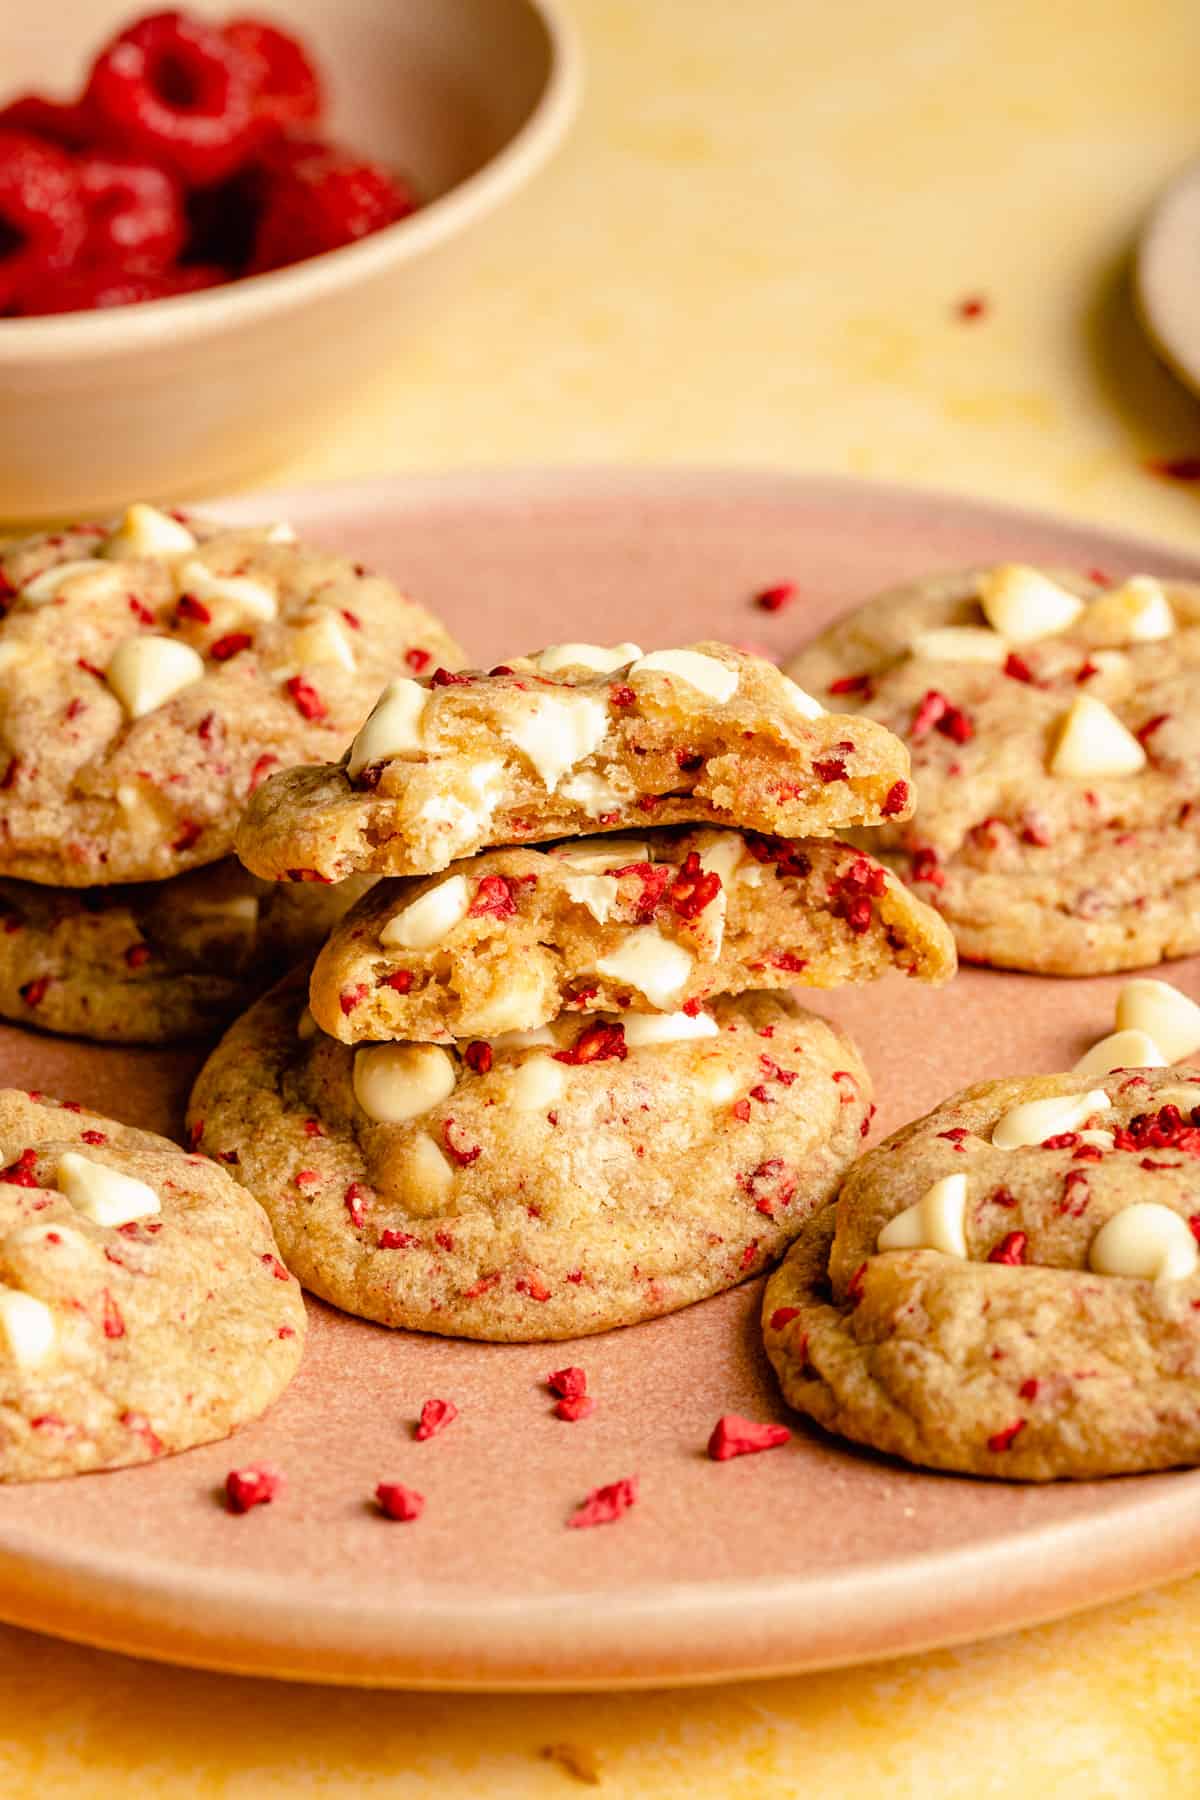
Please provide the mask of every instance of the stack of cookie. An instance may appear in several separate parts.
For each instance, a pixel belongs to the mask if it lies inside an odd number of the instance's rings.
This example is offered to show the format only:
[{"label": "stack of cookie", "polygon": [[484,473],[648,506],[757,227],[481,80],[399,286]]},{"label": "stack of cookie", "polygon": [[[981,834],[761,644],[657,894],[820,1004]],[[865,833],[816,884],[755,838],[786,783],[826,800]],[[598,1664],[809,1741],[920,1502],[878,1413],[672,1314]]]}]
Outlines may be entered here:
[{"label": "stack of cookie", "polygon": [[895,967],[928,982],[948,979],[955,956],[946,926],[872,859],[832,834],[909,813],[908,757],[899,741],[875,722],[828,715],[772,665],[719,643],[642,655],[636,647],[559,646],[485,672],[394,678],[341,762],[285,770],[255,791],[238,833],[238,853],[259,878],[339,883],[362,874],[386,876],[337,926],[308,979],[297,971],[233,1027],[200,1076],[191,1104],[192,1142],[230,1166],[268,1209],[288,1264],[316,1294],[382,1323],[487,1339],[560,1339],[677,1309],[762,1269],[833,1192],[868,1126],[871,1082],[856,1049],[839,1030],[796,1006],[786,989],[867,980]]},{"label": "stack of cookie", "polygon": [[336,751],[363,720],[386,673],[401,663],[415,669],[459,661],[458,648],[432,617],[360,567],[297,544],[287,526],[231,530],[134,504],[116,527],[87,523],[0,547],[0,1017],[107,1041],[166,1043],[201,1033],[231,1016],[299,954],[310,953],[357,891],[351,886],[284,891],[250,877],[230,856],[235,825],[247,797],[273,770]]}]

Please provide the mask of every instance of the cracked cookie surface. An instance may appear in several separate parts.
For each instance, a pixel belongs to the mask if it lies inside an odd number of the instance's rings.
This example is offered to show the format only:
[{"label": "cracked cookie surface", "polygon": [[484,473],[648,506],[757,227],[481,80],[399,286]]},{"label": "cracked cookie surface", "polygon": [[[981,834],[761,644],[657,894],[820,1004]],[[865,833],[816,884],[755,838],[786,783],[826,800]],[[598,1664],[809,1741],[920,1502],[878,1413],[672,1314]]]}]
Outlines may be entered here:
[{"label": "cracked cookie surface", "polygon": [[[954,571],[883,593],[830,627],[789,664],[790,672],[822,701],[876,718],[908,741],[920,803],[914,819],[886,823],[870,845],[950,921],[963,957],[1001,967],[1073,975],[1140,967],[1200,950],[1200,588],[1138,576],[1116,588],[1080,576],[1009,568]],[[1014,620],[1015,639],[993,628],[983,602],[996,620]]]},{"label": "cracked cookie surface", "polygon": [[118,526],[81,525],[0,545],[0,875],[71,887],[162,879],[229,854],[244,800],[274,769],[341,751],[395,667],[457,663],[459,648],[431,615],[399,594],[393,584],[337,557],[262,529],[232,529],[135,506]]},{"label": "cracked cookie surface", "polygon": [[193,1140],[231,1169],[267,1208],[289,1266],[312,1291],[346,1310],[395,1326],[494,1340],[554,1339],[596,1332],[675,1310],[759,1272],[791,1240],[804,1216],[831,1196],[866,1127],[871,1085],[858,1053],[841,1032],[781,995],[756,993],[716,1001],[704,1016],[674,1015],[665,1041],[639,1036],[665,1022],[637,1014],[620,1020],[572,1017],[524,1038],[450,1050],[431,1044],[342,1045],[317,1031],[307,1011],[305,981],[297,971],[232,1027],[201,1073],[190,1104]]},{"label": "cracked cookie surface", "polygon": [[966,1090],[866,1154],[850,1172],[835,1203],[805,1222],[789,1255],[768,1283],[762,1312],[766,1347],[788,1401],[833,1432],[930,1468],[1025,1480],[1092,1477],[1200,1462],[1200,1077],[1186,1068],[996,1080]]},{"label": "cracked cookie surface", "polygon": [[0,1102],[0,1481],[22,1481],[120,1467],[224,1437],[265,1410],[286,1387],[300,1361],[306,1322],[300,1289],[281,1264],[266,1216],[251,1196],[218,1166],[154,1135],[75,1108],[6,1089]]}]

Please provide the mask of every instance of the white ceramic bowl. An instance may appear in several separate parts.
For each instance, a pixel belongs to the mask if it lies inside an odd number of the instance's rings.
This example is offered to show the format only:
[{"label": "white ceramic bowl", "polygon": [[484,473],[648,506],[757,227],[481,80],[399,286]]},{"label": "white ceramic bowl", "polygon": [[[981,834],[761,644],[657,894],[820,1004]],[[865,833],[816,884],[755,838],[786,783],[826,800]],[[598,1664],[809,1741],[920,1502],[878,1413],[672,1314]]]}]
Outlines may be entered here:
[{"label": "white ceramic bowl", "polygon": [[[574,114],[579,86],[577,45],[554,0],[280,0],[261,9],[305,36],[329,74],[331,134],[406,171],[428,203],[409,218],[352,245],[276,272],[163,302],[41,319],[0,320],[0,516],[12,522],[114,507],[131,497],[193,494],[238,483],[287,458],[299,440],[336,428],[337,417],[422,324],[423,303],[462,276],[456,241],[522,185],[554,151]],[[60,95],[70,90],[98,44],[140,10],[135,0],[55,0],[39,9],[23,4],[0,9],[0,78],[6,95],[34,86]],[[219,17],[259,8],[200,0],[189,9]]]}]

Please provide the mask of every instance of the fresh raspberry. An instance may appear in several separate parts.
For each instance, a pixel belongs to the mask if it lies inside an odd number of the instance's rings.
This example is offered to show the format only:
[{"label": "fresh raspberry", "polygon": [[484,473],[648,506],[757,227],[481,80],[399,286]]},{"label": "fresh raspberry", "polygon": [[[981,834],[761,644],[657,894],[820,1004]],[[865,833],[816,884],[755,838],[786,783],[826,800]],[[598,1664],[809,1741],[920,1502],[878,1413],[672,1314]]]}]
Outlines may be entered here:
[{"label": "fresh raspberry", "polygon": [[56,102],[36,92],[19,96],[0,109],[0,131],[16,131],[27,133],[65,149],[81,149],[88,143],[93,133],[93,125],[88,108],[81,102]]},{"label": "fresh raspberry", "polygon": [[44,278],[29,285],[26,290],[22,310],[27,316],[40,316],[109,308],[172,298],[214,286],[227,278],[224,269],[196,265],[183,268],[143,271],[135,267],[102,267],[73,269],[62,275]]},{"label": "fresh raspberry", "polygon": [[22,308],[25,291],[33,282],[63,274],[75,262],[83,246],[86,227],[84,206],[74,162],[64,151],[29,134],[9,129],[0,132],[0,314]]},{"label": "fresh raspberry", "polygon": [[106,141],[172,169],[189,186],[202,187],[225,179],[246,163],[270,130],[254,108],[254,63],[205,22],[176,11],[147,15],[112,40],[94,61],[84,99],[97,120],[98,134]]},{"label": "fresh raspberry", "polygon": [[341,247],[406,217],[416,206],[415,196],[405,183],[381,166],[334,146],[310,139],[292,140],[272,147],[261,163],[261,211],[249,272],[264,272]]},{"label": "fresh raspberry", "polygon": [[142,273],[174,264],[183,246],[186,225],[182,192],[176,179],[165,169],[121,152],[93,152],[77,159],[80,188],[87,217],[87,234],[82,257],[87,263],[109,268],[125,266],[132,258]]},{"label": "fresh raspberry", "polygon": [[319,75],[302,42],[265,21],[238,18],[221,27],[222,36],[242,56],[250,71],[253,110],[259,118],[283,128],[317,120],[323,107]]}]

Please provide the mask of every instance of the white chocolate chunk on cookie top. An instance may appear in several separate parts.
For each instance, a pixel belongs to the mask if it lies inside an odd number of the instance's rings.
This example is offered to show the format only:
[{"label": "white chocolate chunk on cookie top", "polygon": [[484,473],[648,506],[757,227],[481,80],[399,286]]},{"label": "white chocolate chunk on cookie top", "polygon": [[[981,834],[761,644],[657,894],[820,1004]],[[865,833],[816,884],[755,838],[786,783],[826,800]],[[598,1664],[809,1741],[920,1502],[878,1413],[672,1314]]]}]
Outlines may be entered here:
[{"label": "white chocolate chunk on cookie top", "polygon": [[596,967],[598,973],[614,981],[627,983],[641,993],[654,1006],[666,1010],[682,991],[688,981],[694,962],[692,955],[680,945],[664,937],[655,924],[633,929],[617,950],[597,960]]},{"label": "white chocolate chunk on cookie top", "polygon": [[116,1169],[73,1152],[67,1152],[59,1160],[55,1178],[57,1187],[76,1210],[99,1225],[114,1228],[160,1212],[161,1204],[158,1193],[147,1184]]},{"label": "white chocolate chunk on cookie top", "polygon": [[1020,645],[1063,632],[1076,622],[1085,609],[1085,602],[1035,568],[1021,564],[1006,564],[988,571],[980,578],[978,593],[979,602],[990,626],[1010,643]]},{"label": "white chocolate chunk on cookie top", "polygon": [[466,916],[470,903],[466,878],[460,874],[448,878],[413,902],[387,924],[380,933],[380,941],[385,947],[415,950],[426,950],[439,944]]},{"label": "white chocolate chunk on cookie top", "polygon": [[533,1111],[552,1105],[563,1096],[566,1085],[566,1075],[562,1066],[549,1055],[540,1053],[525,1060],[514,1068],[510,1076],[509,1093],[512,1105],[519,1111]]},{"label": "white chocolate chunk on cookie top", "polygon": [[1178,1061],[1200,1051],[1200,1008],[1195,1001],[1172,984],[1151,978],[1136,978],[1124,983],[1118,995],[1116,1006],[1116,1024],[1119,1030],[1135,1030],[1148,1034],[1158,1046],[1168,1062]]},{"label": "white chocolate chunk on cookie top", "polygon": [[502,734],[526,756],[549,794],[555,791],[562,776],[597,749],[609,728],[608,704],[596,697],[568,691],[560,696],[537,695],[501,725]]},{"label": "white chocolate chunk on cookie top", "polygon": [[529,659],[536,663],[543,673],[550,674],[569,667],[582,667],[597,673],[610,673],[629,664],[642,656],[641,647],[632,643],[623,643],[609,647],[580,643],[566,643],[547,647]]},{"label": "white chocolate chunk on cookie top", "polygon": [[664,1014],[627,1014],[623,1020],[626,1044],[631,1048],[716,1037],[719,1033],[719,1027],[712,1016],[701,1011],[693,1015],[683,1012]]},{"label": "white chocolate chunk on cookie top", "polygon": [[423,1114],[453,1093],[458,1080],[454,1058],[435,1044],[389,1043],[359,1047],[355,1054],[352,1079],[355,1096],[364,1113],[377,1123],[398,1124]]},{"label": "white chocolate chunk on cookie top", "polygon": [[56,600],[66,587],[70,586],[73,598],[81,600],[106,598],[116,591],[120,584],[120,573],[107,562],[97,559],[74,559],[52,565],[27,581],[20,590],[23,599],[35,605],[42,605]]},{"label": "white chocolate chunk on cookie top", "polygon": [[1087,609],[1086,621],[1091,631],[1100,631],[1111,645],[1120,645],[1160,641],[1173,635],[1176,629],[1175,615],[1162,585],[1151,576],[1133,576],[1121,586],[1098,597]]},{"label": "white chocolate chunk on cookie top", "polygon": [[1168,1060],[1154,1040],[1144,1030],[1126,1029],[1112,1032],[1100,1040],[1073,1066],[1072,1073],[1088,1076],[1103,1075],[1121,1069],[1165,1066]]},{"label": "white chocolate chunk on cookie top", "polygon": [[619,893],[619,882],[610,875],[568,875],[563,884],[568,897],[572,902],[585,908],[599,924],[607,923]]},{"label": "white chocolate chunk on cookie top", "polygon": [[967,1179],[965,1173],[954,1173],[935,1182],[918,1201],[891,1219],[880,1231],[877,1242],[879,1251],[914,1248],[924,1248],[965,1259],[967,1255],[964,1220],[967,1195]]},{"label": "white chocolate chunk on cookie top", "polygon": [[159,509],[145,503],[137,502],[128,507],[119,525],[104,544],[104,556],[115,559],[134,559],[175,556],[197,549],[197,541],[192,532],[182,523]]},{"label": "white chocolate chunk on cookie top", "polygon": [[116,646],[106,671],[107,683],[131,719],[138,719],[162,706],[180,692],[203,678],[205,671],[204,661],[196,650],[181,641],[153,635],[125,638]]},{"label": "white chocolate chunk on cookie top", "polygon": [[915,636],[910,647],[912,655],[923,660],[972,663],[999,666],[1004,664],[1009,653],[1009,642],[996,631],[984,627],[962,626],[948,626],[922,631]]},{"label": "white chocolate chunk on cookie top", "polygon": [[1169,1207],[1158,1202],[1138,1202],[1128,1205],[1108,1219],[1095,1236],[1089,1248],[1089,1266],[1097,1273],[1162,1281],[1185,1280],[1195,1273],[1200,1257],[1197,1242],[1186,1220]]},{"label": "white chocolate chunk on cookie top", "polygon": [[1134,774],[1146,767],[1147,758],[1143,747],[1104,703],[1092,696],[1080,694],[1062,719],[1058,741],[1050,760],[1050,773],[1082,780]]},{"label": "white chocolate chunk on cookie top", "polygon": [[785,697],[799,715],[807,720],[814,720],[826,716],[826,710],[823,705],[788,676],[782,674],[780,678]]},{"label": "white chocolate chunk on cookie top", "polygon": [[292,641],[293,653],[301,666],[325,665],[338,666],[352,673],[357,665],[354,652],[347,629],[333,613],[327,611],[312,619],[303,621],[299,626]]},{"label": "white chocolate chunk on cookie top", "polygon": [[577,847],[565,848],[557,847],[548,852],[556,860],[584,873],[600,874],[610,869],[624,867],[632,863],[653,861],[647,841],[628,838],[609,838],[592,849],[585,843]]},{"label": "white chocolate chunk on cookie top", "polygon": [[178,567],[175,578],[179,593],[205,603],[225,604],[244,617],[260,621],[268,621],[277,617],[278,605],[275,591],[261,580],[250,576],[224,575],[215,572],[199,559],[189,559]]},{"label": "white chocolate chunk on cookie top", "polygon": [[699,652],[683,649],[670,649],[650,653],[637,659],[627,671],[631,681],[643,676],[659,674],[676,677],[721,704],[727,702],[738,689],[739,673],[719,660]]},{"label": "white chocolate chunk on cookie top", "polygon": [[1103,1090],[1091,1090],[1081,1095],[1061,1095],[1023,1103],[1003,1114],[993,1128],[991,1141],[994,1146],[1005,1150],[1043,1144],[1047,1138],[1077,1130],[1095,1113],[1107,1110],[1110,1105],[1109,1095]]},{"label": "white chocolate chunk on cookie top", "polygon": [[18,1368],[34,1368],[44,1362],[54,1349],[57,1337],[57,1329],[52,1310],[42,1301],[15,1288],[0,1287],[0,1342]]},{"label": "white chocolate chunk on cookie top", "polygon": [[377,762],[423,748],[422,719],[429,697],[429,691],[415,680],[400,678],[389,683],[352,743],[347,764],[347,775],[352,781],[367,767]]},{"label": "white chocolate chunk on cookie top", "polygon": [[620,810],[633,798],[635,790],[632,781],[620,770],[604,776],[593,771],[580,771],[562,782],[559,790],[564,798],[579,806],[591,817],[596,818],[603,814]]}]

